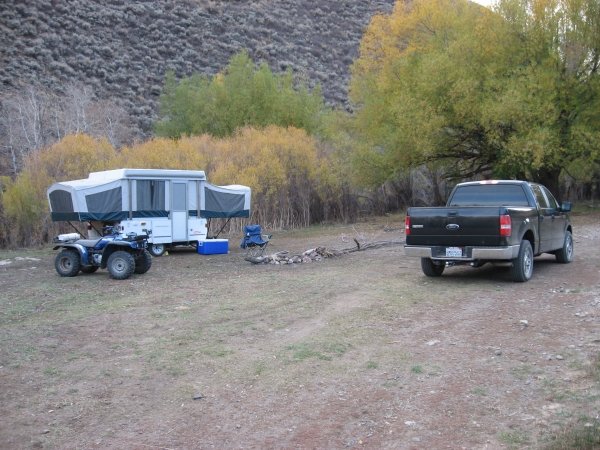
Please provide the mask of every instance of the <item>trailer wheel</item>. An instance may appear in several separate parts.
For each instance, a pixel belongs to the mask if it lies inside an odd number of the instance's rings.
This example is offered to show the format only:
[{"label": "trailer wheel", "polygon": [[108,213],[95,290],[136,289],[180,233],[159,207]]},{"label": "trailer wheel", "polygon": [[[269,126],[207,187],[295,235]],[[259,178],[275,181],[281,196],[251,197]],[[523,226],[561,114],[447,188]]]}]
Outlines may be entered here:
[{"label": "trailer wheel", "polygon": [[73,277],[77,275],[80,269],[81,265],[80,255],[76,250],[72,249],[64,249],[55,257],[55,268],[58,274],[63,277]]},{"label": "trailer wheel", "polygon": [[429,277],[437,277],[441,276],[444,271],[445,267],[445,263],[434,263],[433,259],[427,258],[421,258],[421,264],[422,270],[425,275]]},{"label": "trailer wheel", "polygon": [[573,259],[574,249],[573,240],[571,232],[566,231],[564,240],[563,247],[554,253],[556,257],[557,262],[562,263],[570,263]]},{"label": "trailer wheel", "polygon": [[523,240],[521,243],[518,255],[512,262],[513,262],[511,269],[511,277],[513,281],[520,282],[528,281],[532,277],[533,271],[533,252],[531,244],[528,240]]},{"label": "trailer wheel", "polygon": [[107,268],[111,277],[118,280],[123,280],[129,278],[134,271],[135,265],[134,257],[130,253],[126,251],[119,250],[112,253],[109,257],[107,263]]},{"label": "trailer wheel", "polygon": [[160,257],[161,256],[165,253],[166,249],[165,245],[163,244],[149,244],[148,249],[148,250],[152,256],[156,257]]},{"label": "trailer wheel", "polygon": [[147,272],[150,268],[152,264],[152,258],[148,250],[143,250],[143,252],[135,257],[135,267],[134,272],[137,274],[143,274]]}]

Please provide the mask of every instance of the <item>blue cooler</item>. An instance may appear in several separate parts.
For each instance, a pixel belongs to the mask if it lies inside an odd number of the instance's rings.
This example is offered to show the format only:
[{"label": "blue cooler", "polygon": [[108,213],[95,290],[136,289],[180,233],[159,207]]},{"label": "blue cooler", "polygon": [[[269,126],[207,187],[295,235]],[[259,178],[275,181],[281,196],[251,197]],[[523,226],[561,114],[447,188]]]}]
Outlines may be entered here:
[{"label": "blue cooler", "polygon": [[198,253],[203,255],[218,254],[228,254],[228,239],[207,239],[209,240],[199,241],[198,244]]}]

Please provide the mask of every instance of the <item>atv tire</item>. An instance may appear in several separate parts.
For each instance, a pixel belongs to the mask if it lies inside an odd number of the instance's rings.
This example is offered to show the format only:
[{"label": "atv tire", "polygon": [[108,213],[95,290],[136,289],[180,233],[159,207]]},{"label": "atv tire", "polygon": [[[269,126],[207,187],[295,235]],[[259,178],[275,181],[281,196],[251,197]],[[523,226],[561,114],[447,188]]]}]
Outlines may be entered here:
[{"label": "atv tire", "polygon": [[80,270],[81,270],[82,273],[89,274],[95,273],[98,269],[100,267],[96,266],[91,266],[87,265],[89,266],[81,266]]},{"label": "atv tire", "polygon": [[73,249],[64,249],[55,257],[55,268],[58,274],[63,277],[73,277],[77,275],[81,267],[81,261],[79,253]]},{"label": "atv tire", "polygon": [[118,250],[110,255],[107,262],[107,268],[112,279],[123,280],[129,278],[135,270],[135,261],[133,255],[126,251]]},{"label": "atv tire", "polygon": [[148,250],[143,250],[143,252],[135,257],[135,267],[134,272],[137,274],[143,274],[147,272],[151,268],[152,262],[152,257]]}]

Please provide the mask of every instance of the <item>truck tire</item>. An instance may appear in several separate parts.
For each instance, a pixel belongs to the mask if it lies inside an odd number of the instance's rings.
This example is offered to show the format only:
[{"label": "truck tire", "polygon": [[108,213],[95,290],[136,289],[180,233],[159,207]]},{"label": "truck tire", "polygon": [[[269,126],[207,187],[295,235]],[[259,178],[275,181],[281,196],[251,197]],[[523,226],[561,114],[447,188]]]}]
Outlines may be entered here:
[{"label": "truck tire", "polygon": [[445,268],[445,264],[443,263],[438,264],[434,263],[432,259],[428,258],[421,258],[421,264],[422,270],[425,275],[429,277],[437,277],[441,276]]},{"label": "truck tire", "polygon": [[152,264],[152,258],[148,250],[143,250],[142,253],[135,257],[135,267],[134,272],[137,274],[143,274],[147,272],[150,268]]},{"label": "truck tire", "polygon": [[554,253],[556,257],[557,262],[562,263],[569,263],[573,260],[574,250],[573,240],[571,232],[566,231],[564,240],[563,247]]},{"label": "truck tire", "polygon": [[161,256],[165,253],[166,249],[165,245],[163,244],[149,244],[148,246],[148,250],[152,256],[156,257],[160,257]]},{"label": "truck tire", "polygon": [[513,260],[513,264],[511,268],[511,279],[516,282],[525,282],[532,278],[533,270],[533,250],[531,244],[528,240],[522,240],[520,246],[518,256]]},{"label": "truck tire", "polygon": [[81,265],[81,261],[79,253],[73,249],[64,249],[55,257],[55,268],[58,274],[63,277],[73,277],[77,275],[80,269]]},{"label": "truck tire", "polygon": [[111,277],[118,280],[123,280],[129,278],[135,270],[135,263],[133,255],[126,251],[119,250],[112,253],[109,257],[107,263],[107,268]]}]

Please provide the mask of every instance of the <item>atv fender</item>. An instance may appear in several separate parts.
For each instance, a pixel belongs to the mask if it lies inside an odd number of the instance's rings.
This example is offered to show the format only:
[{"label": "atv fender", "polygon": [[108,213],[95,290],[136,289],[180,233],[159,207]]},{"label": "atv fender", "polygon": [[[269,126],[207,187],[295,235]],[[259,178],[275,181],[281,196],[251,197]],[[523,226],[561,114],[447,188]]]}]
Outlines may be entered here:
[{"label": "atv fender", "polygon": [[63,248],[73,248],[77,250],[80,256],[82,265],[90,265],[92,261],[89,261],[89,254],[87,248],[80,244],[76,243],[66,243],[53,247],[53,250],[57,250]]}]

